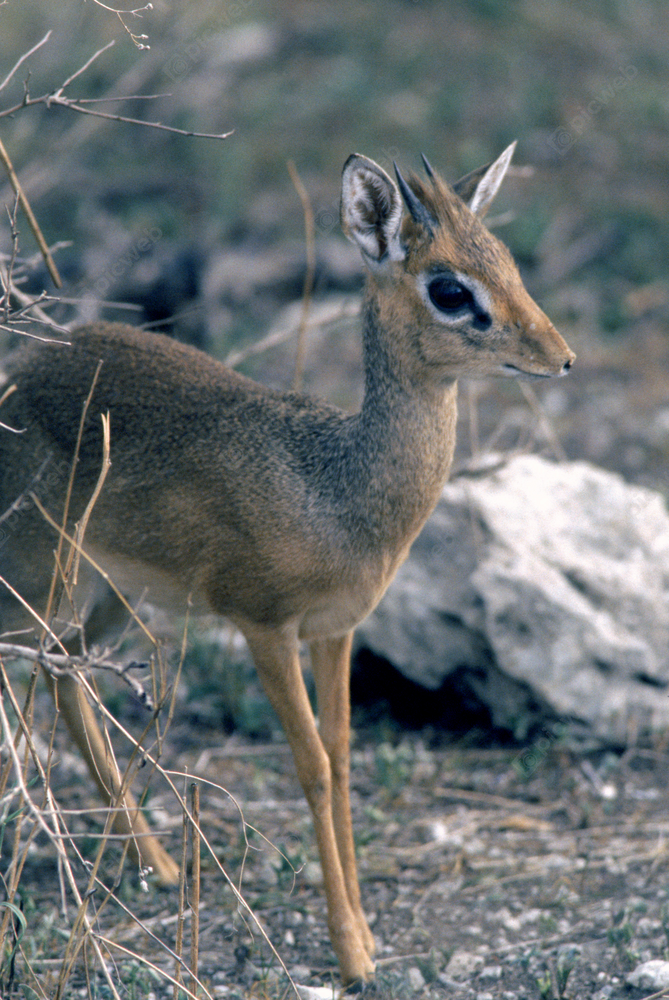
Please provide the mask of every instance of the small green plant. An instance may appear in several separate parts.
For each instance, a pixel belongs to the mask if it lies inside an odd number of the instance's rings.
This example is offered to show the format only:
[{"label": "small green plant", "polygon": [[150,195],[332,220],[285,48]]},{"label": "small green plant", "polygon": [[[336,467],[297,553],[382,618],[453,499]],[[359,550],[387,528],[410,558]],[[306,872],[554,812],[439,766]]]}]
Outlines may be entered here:
[{"label": "small green plant", "polygon": [[0,965],[0,995],[9,995],[15,980],[15,964],[17,952],[22,938],[27,928],[27,920],[18,905],[4,901],[0,906],[0,910],[9,910],[11,917],[10,923],[11,933],[6,944],[6,953],[2,958]]},{"label": "small green plant", "polygon": [[302,843],[297,843],[289,846],[284,844],[275,845],[276,851],[272,858],[272,866],[276,872],[279,885],[290,889],[294,883],[296,876],[304,867],[309,859]]},{"label": "small green plant", "polygon": [[542,913],[539,918],[539,929],[542,934],[548,935],[556,933],[557,929],[557,919],[552,914],[546,913]]},{"label": "small green plant", "polygon": [[555,974],[557,991],[557,995],[561,1000],[565,995],[568,980],[577,963],[581,953],[581,949],[577,946],[573,945],[559,947],[555,967]]},{"label": "small green plant", "polygon": [[568,980],[577,963],[582,950],[576,945],[568,945],[559,948],[555,962],[550,964],[543,974],[537,978],[537,984],[540,1000],[566,1000],[566,991]]},{"label": "small green plant", "polygon": [[614,914],[613,925],[607,932],[608,943],[615,948],[619,959],[624,968],[632,968],[639,960],[638,954],[631,946],[634,934],[634,929],[630,919],[630,910],[626,908]]},{"label": "small green plant", "polygon": [[134,961],[121,964],[120,969],[123,983],[126,988],[129,1000],[143,1000],[151,990],[162,983],[162,978],[158,975],[146,964],[140,961]]},{"label": "small green plant", "polygon": [[415,751],[409,742],[403,741],[395,747],[388,742],[383,742],[376,747],[374,760],[378,784],[391,796],[397,795],[410,779],[415,759]]},{"label": "small green plant", "polygon": [[661,908],[660,913],[660,917],[663,931],[667,940],[667,946],[664,950],[663,955],[664,958],[669,960],[669,903],[665,903]]},{"label": "small green plant", "polygon": [[551,974],[549,970],[546,970],[541,976],[537,978],[537,984],[540,1000],[550,1000],[553,996],[553,982]]},{"label": "small green plant", "polygon": [[278,722],[258,682],[254,668],[244,646],[237,642],[234,635],[226,642],[218,636],[195,636],[188,649],[184,670],[187,677],[189,690],[188,701],[210,725],[254,737],[268,737],[278,726]]},{"label": "small green plant", "polygon": [[440,973],[447,963],[446,962],[443,953],[433,948],[431,948],[426,958],[417,958],[416,963],[427,985],[437,982]]}]

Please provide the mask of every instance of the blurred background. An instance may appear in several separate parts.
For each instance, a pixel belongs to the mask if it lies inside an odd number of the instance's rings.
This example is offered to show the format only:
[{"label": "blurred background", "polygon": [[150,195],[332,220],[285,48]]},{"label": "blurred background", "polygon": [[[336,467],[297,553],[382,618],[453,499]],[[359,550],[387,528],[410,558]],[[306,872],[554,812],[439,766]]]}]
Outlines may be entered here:
[{"label": "blurred background", "polygon": [[[208,134],[234,131],[228,139],[194,138],[38,105],[0,120],[0,133],[49,242],[70,241],[56,256],[70,304],[51,314],[64,323],[101,315],[154,325],[232,360],[275,328],[296,328],[299,311],[281,311],[301,298],[306,267],[303,208],[286,165],[292,159],[308,194],[315,221],[314,319],[340,317],[325,337],[315,332],[307,347],[307,388],[355,406],[359,384],[355,299],[363,280],[358,254],[341,236],[338,220],[339,180],[343,160],[355,149],[390,169],[395,158],[406,171],[418,166],[420,151],[450,180],[492,158],[517,138],[516,169],[499,197],[491,223],[510,246],[532,293],[579,355],[574,374],[536,395],[561,450],[570,458],[584,457],[666,492],[669,425],[667,320],[669,315],[669,103],[667,51],[669,8],[662,0],[594,0],[586,4],[515,0],[276,2],[261,0],[169,4],[162,0],[122,20],[94,3],[9,0],[0,10],[3,80],[18,58],[51,30],[51,36],[0,92],[0,111],[21,102],[25,81],[32,97],[54,91],[106,43],[115,42],[64,90],[71,98],[123,98],[86,107]],[[508,382],[465,386],[459,441],[460,455],[489,446],[522,447],[539,417],[519,385]],[[244,360],[243,369],[279,387],[291,385],[294,341]],[[20,220],[22,254],[34,254],[34,238]],[[45,270],[32,277],[32,291],[52,290]],[[8,253],[11,233],[3,214],[0,247]],[[104,300],[134,304],[133,310],[103,307]],[[11,205],[11,191],[2,178],[0,202]],[[128,31],[147,36],[138,48]]]}]

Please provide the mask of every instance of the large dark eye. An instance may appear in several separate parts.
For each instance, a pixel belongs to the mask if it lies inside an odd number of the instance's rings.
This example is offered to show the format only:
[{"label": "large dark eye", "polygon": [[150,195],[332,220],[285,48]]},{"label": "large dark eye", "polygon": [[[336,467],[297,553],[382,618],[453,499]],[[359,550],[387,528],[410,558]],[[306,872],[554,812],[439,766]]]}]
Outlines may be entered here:
[{"label": "large dark eye", "polygon": [[429,298],[436,308],[446,313],[458,312],[467,307],[472,308],[473,300],[471,292],[456,280],[452,278],[441,276],[432,280],[428,287]]}]

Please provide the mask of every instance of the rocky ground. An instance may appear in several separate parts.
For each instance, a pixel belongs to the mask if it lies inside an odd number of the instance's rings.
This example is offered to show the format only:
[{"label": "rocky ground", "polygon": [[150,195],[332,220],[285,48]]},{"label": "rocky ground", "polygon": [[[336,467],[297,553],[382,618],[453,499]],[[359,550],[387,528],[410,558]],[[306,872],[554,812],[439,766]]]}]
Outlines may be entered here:
[{"label": "rocky ground", "polygon": [[[548,729],[525,748],[496,746],[491,740],[429,747],[417,733],[393,738],[378,725],[356,730],[353,754],[352,799],[364,904],[378,943],[377,977],[363,992],[369,998],[440,998],[512,1000],[642,998],[654,991],[627,985],[627,979],[643,961],[663,959],[669,946],[669,903],[666,795],[669,754],[666,744],[624,750],[578,747],[567,730]],[[226,875],[204,849],[200,883],[199,976],[212,998],[287,997],[292,993],[286,970],[297,985],[337,991],[338,977],[326,930],[324,903],[309,816],[283,739],[222,738],[218,732],[183,721],[171,730],[162,763],[178,772],[201,776],[201,827]],[[163,975],[173,975],[179,892],[140,888],[128,867],[117,893],[120,902],[104,905],[101,890],[92,897],[89,911],[102,937],[114,941],[109,966],[123,997],[172,997],[172,987]],[[59,880],[51,846],[38,833],[22,877],[21,894],[28,925],[12,989],[5,978],[6,996],[35,996],[28,986],[34,973],[48,997],[74,910],[69,893],[67,918],[60,911]],[[95,804],[76,758],[59,742],[53,776],[58,801],[70,811],[68,822],[81,848],[91,856],[97,825],[88,811]],[[154,778],[151,808],[173,855],[179,857],[182,822],[173,795],[160,792]],[[67,996],[111,996],[88,950],[73,970]],[[227,878],[237,886],[268,939],[237,906]],[[187,919],[183,953],[189,955],[189,924]],[[115,869],[110,859],[104,878],[113,881]],[[13,843],[6,826],[5,854]]]}]

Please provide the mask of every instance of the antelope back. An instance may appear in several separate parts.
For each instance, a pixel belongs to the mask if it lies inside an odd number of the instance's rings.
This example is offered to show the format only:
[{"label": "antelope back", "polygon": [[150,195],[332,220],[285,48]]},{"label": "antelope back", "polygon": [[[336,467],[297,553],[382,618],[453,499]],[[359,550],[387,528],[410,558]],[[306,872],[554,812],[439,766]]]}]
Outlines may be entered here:
[{"label": "antelope back", "polygon": [[566,374],[575,357],[545,314],[527,293],[508,248],[484,226],[482,219],[500,187],[511,159],[515,143],[494,162],[471,173],[452,186],[439,177],[424,158],[425,178],[412,174],[406,181],[395,165],[397,184],[373,161],[354,153],[345,164],[342,188],[342,226],[347,236],[361,248],[379,313],[379,327],[396,332],[400,351],[403,339],[406,364],[421,376],[438,382],[462,376],[515,375],[542,377]]}]

